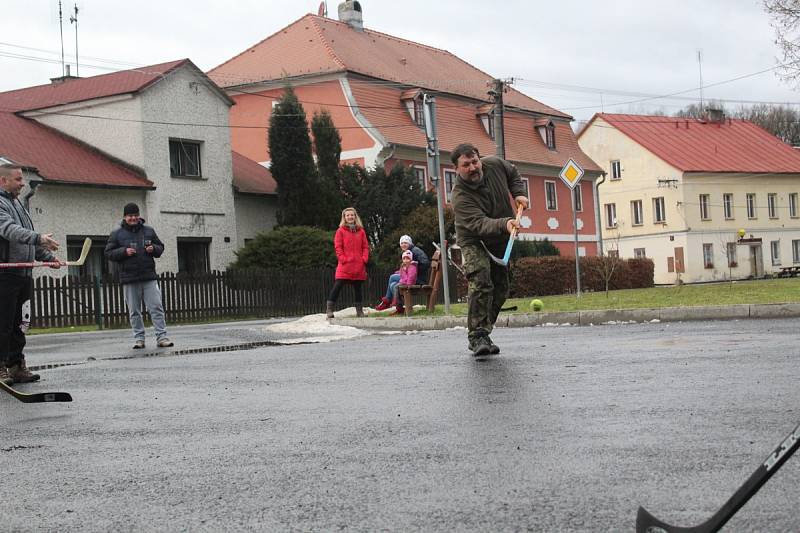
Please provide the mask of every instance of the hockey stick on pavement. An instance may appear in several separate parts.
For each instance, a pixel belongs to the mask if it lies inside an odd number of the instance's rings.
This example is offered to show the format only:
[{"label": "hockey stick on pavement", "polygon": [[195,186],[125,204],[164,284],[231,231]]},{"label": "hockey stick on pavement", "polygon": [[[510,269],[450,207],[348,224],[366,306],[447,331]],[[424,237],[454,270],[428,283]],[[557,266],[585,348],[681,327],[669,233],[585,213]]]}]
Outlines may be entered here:
[{"label": "hockey stick on pavement", "polygon": [[[28,262],[6,263],[0,263],[0,268],[27,268],[60,266],[64,264],[58,261],[48,261],[46,262]],[[90,238],[86,238],[84,241],[80,256],[77,261],[66,261],[66,266],[83,266],[88,256],[92,242]]]},{"label": "hockey stick on pavement", "polygon": [[[498,258],[492,254],[484,244],[484,246],[491,260],[502,266],[507,266],[509,261],[514,241],[518,232],[518,229],[515,225],[512,229],[505,251],[503,258]],[[521,204],[517,207],[516,222],[519,223],[523,208]]]},{"label": "hockey stick on pavement", "polygon": [[71,402],[72,398],[70,394],[65,392],[53,392],[35,393],[31,394],[23,393],[7,385],[2,381],[0,381],[0,388],[23,403],[35,403],[58,402]]},{"label": "hockey stick on pavement", "polygon": [[749,500],[792,455],[800,445],[800,424],[795,429],[766,459],[736,492],[711,518],[702,524],[692,527],[679,527],[670,525],[656,518],[643,508],[639,507],[636,523],[636,533],[708,533],[717,532]]}]

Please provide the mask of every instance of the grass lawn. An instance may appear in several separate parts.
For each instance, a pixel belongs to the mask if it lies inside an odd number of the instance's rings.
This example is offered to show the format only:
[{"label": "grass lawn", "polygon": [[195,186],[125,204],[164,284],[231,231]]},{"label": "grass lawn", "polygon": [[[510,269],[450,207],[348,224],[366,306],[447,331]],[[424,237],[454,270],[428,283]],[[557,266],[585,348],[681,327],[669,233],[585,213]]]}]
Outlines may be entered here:
[{"label": "grass lawn", "polygon": [[[579,299],[575,295],[539,296],[544,305],[543,312],[554,311],[567,311],[601,309],[619,309],[706,306],[743,304],[800,303],[800,277],[779,279],[727,282],[612,291],[608,295],[604,292],[583,293]],[[506,301],[505,307],[518,306],[516,313],[531,313],[529,305],[534,296],[529,298],[513,298]],[[466,315],[466,304],[451,304],[451,315]],[[444,315],[443,305],[438,305],[433,315]],[[426,311],[415,311],[415,315],[427,315]]]}]

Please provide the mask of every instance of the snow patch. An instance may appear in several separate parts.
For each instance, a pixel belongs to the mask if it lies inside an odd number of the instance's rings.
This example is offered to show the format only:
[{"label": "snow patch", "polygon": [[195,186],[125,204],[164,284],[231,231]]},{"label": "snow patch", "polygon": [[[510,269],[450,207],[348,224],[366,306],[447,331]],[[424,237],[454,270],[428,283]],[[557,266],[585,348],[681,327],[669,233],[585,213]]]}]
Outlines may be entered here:
[{"label": "snow patch", "polygon": [[[334,325],[329,323],[325,314],[315,314],[305,316],[297,320],[264,326],[265,330],[275,333],[304,335],[303,337],[281,340],[280,344],[318,343],[349,339],[370,334],[364,330],[349,326]],[[349,308],[336,313],[337,316],[355,316],[355,308]]]}]

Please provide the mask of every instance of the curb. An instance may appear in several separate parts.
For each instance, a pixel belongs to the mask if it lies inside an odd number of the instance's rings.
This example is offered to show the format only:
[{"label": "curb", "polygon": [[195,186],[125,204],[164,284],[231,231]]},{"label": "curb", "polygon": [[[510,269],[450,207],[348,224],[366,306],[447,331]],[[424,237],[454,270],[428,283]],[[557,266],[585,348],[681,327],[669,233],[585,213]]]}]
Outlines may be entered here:
[{"label": "curb", "polygon": [[[668,322],[698,320],[722,320],[756,318],[785,318],[800,317],[800,303],[780,303],[778,304],[743,304],[724,306],[711,306],[595,310],[561,312],[512,314],[499,317],[496,327],[528,327],[546,325],[573,325],[584,326],[625,322]],[[467,316],[437,316],[433,317],[415,317],[335,318],[330,320],[330,324],[354,327],[371,330],[398,331],[442,330],[450,328],[467,326]]]}]

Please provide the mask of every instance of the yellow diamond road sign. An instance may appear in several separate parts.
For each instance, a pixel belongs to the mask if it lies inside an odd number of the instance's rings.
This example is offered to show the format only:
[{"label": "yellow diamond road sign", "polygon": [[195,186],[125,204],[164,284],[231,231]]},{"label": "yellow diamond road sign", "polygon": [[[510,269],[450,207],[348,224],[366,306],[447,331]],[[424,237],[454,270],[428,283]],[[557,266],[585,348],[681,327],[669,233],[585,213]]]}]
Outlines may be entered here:
[{"label": "yellow diamond road sign", "polygon": [[573,190],[584,174],[584,170],[576,163],[571,158],[563,167],[559,175],[565,184]]}]

